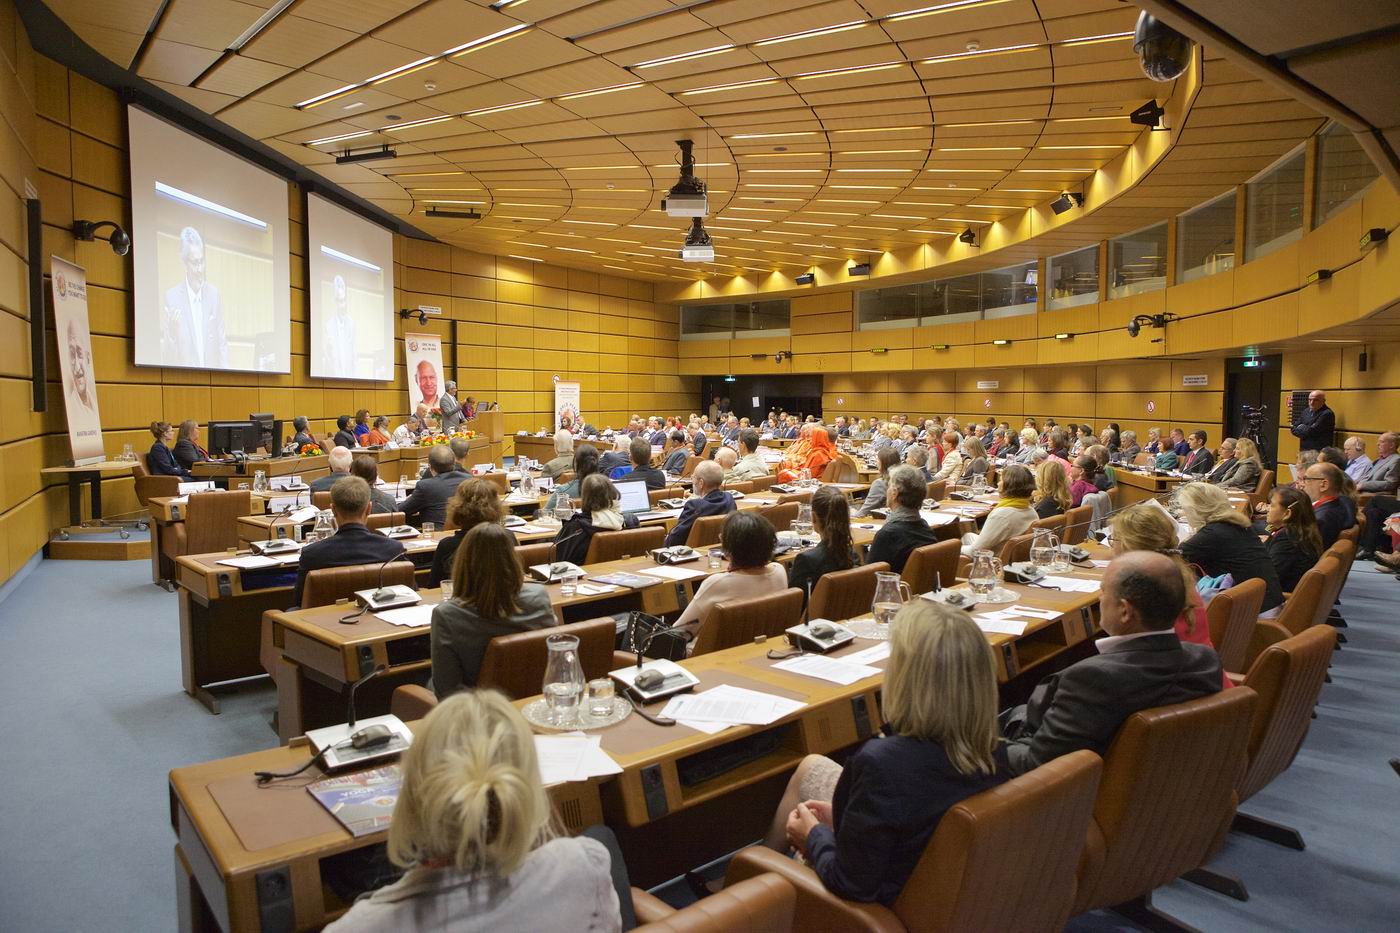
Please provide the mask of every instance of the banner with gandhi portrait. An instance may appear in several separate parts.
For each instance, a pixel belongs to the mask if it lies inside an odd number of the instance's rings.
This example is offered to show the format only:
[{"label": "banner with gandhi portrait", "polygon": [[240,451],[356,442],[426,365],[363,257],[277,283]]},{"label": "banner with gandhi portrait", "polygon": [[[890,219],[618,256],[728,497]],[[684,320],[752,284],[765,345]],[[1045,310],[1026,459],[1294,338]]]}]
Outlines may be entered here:
[{"label": "banner with gandhi portrait", "polygon": [[51,256],[51,279],[60,371],[73,461],[76,466],[105,460],[95,381],[88,314],[85,270],[56,256]]},{"label": "banner with gandhi portrait", "polygon": [[440,411],[441,398],[447,379],[442,363],[441,338],[434,334],[420,334],[406,333],[404,338],[410,414],[416,412],[419,404],[425,404],[436,420]]}]

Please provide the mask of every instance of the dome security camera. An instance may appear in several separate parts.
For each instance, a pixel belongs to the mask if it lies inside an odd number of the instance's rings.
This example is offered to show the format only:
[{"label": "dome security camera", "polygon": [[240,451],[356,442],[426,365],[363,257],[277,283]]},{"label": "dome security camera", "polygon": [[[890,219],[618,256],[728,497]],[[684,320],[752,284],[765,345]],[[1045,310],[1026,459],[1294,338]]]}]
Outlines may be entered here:
[{"label": "dome security camera", "polygon": [[1133,49],[1138,54],[1143,72],[1153,81],[1163,82],[1172,81],[1181,75],[1189,65],[1193,47],[1191,40],[1145,11],[1140,14],[1134,32]]}]

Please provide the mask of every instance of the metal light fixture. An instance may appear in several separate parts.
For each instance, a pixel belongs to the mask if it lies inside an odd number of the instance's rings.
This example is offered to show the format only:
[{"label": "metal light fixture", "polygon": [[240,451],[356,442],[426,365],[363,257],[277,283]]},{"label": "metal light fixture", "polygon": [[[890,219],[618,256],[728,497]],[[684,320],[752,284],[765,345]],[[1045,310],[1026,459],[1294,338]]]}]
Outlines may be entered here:
[{"label": "metal light fixture", "polygon": [[1084,194],[1077,192],[1071,192],[1065,191],[1056,199],[1050,203],[1051,210],[1057,215],[1061,214],[1069,210],[1073,207],[1082,207],[1084,203]]},{"label": "metal light fixture", "polygon": [[958,241],[971,246],[977,246],[977,237],[973,230],[969,227],[964,230],[958,237]]},{"label": "metal light fixture", "polygon": [[1168,129],[1161,123],[1165,112],[1155,99],[1148,101],[1133,111],[1129,115],[1130,122],[1136,125],[1148,127],[1154,131]]},{"label": "metal light fixture", "polygon": [[360,151],[347,150],[336,156],[337,164],[355,163],[385,159],[396,158],[398,153],[386,144],[378,148]]}]

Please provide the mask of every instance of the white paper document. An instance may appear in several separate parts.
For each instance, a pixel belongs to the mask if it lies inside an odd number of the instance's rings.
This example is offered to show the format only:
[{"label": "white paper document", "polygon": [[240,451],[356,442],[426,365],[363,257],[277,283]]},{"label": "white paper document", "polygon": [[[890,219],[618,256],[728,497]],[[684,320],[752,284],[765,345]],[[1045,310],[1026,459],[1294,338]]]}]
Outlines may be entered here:
[{"label": "white paper document", "polygon": [[891,643],[887,640],[879,642],[872,646],[850,654],[842,656],[839,660],[844,663],[860,665],[867,665],[887,659],[890,655]]},{"label": "white paper document", "polygon": [[919,514],[924,520],[927,525],[931,527],[940,527],[954,522],[959,520],[960,515],[928,510],[921,510]]},{"label": "white paper document", "polygon": [[784,660],[772,666],[777,669],[823,680],[845,686],[881,673],[879,669],[840,659],[829,658],[821,655],[804,655]]},{"label": "white paper document", "polygon": [[576,586],[578,595],[587,596],[593,596],[615,591],[621,589],[618,586],[609,584],[585,583],[580,583]]},{"label": "white paper document", "polygon": [[678,724],[705,734],[715,734],[728,728],[732,728],[735,724],[729,723],[700,721],[692,720],[677,720]]},{"label": "white paper document", "polygon": [[231,566],[244,570],[250,570],[278,566],[280,562],[274,558],[257,555],[229,558],[218,560],[217,564]]},{"label": "white paper document", "polygon": [[376,617],[383,621],[396,626],[411,627],[426,626],[430,624],[432,611],[436,606],[425,604],[418,604],[412,606],[395,609],[384,610],[373,613]]},{"label": "white paper document", "polygon": [[309,505],[298,509],[285,516],[286,521],[291,524],[300,524],[314,519],[320,514],[320,510],[313,505]]},{"label": "white paper document", "polygon": [[542,783],[546,785],[574,781],[582,781],[594,776],[617,774],[623,771],[611,757],[601,749],[601,736],[574,732],[557,735],[536,735],[534,738]]},{"label": "white paper document", "polygon": [[660,715],[668,718],[737,724],[767,725],[804,707],[804,702],[728,685],[722,685],[702,693],[677,695],[670,700]]},{"label": "white paper document", "polygon": [[991,634],[1000,634],[1017,637],[1023,634],[1029,623],[1027,620],[1013,618],[996,613],[981,615],[973,615],[973,620],[984,633]]},{"label": "white paper document", "polygon": [[180,482],[177,487],[178,491],[181,496],[186,496],[193,492],[210,491],[215,490],[215,483],[212,481],[191,481],[189,482]]},{"label": "white paper document", "polygon": [[694,569],[681,566],[657,566],[641,569],[637,572],[647,575],[674,581],[685,581],[706,576],[704,571]]},{"label": "white paper document", "polygon": [[1046,576],[1039,582],[1046,586],[1056,587],[1065,592],[1080,592],[1089,593],[1098,592],[1101,587],[1100,581],[1096,579],[1086,579],[1058,576]]}]

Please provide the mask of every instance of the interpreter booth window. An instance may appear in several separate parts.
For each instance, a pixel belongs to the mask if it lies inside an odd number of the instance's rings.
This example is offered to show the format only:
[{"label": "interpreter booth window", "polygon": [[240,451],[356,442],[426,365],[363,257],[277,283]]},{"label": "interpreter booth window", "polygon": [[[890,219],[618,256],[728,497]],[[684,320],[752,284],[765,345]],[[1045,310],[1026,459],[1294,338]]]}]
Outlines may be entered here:
[{"label": "interpreter booth window", "polygon": [[1232,269],[1235,263],[1235,241],[1236,197],[1233,190],[1178,216],[1176,229],[1177,281],[1181,283]]},{"label": "interpreter booth window", "polygon": [[1246,189],[1245,259],[1246,263],[1269,254],[1298,240],[1302,234],[1305,158],[1304,150],[1300,147],[1248,183]]},{"label": "interpreter booth window", "polygon": [[875,330],[917,326],[919,315],[919,284],[904,285],[858,291],[856,296],[857,330]]},{"label": "interpreter booth window", "polygon": [[734,327],[735,307],[733,303],[702,305],[682,305],[681,310],[680,335],[681,340],[692,340],[726,338],[732,336]]},{"label": "interpreter booth window", "polygon": [[980,289],[982,316],[987,319],[1000,318],[1035,313],[1038,284],[1038,269],[1035,261],[980,273]]},{"label": "interpreter booth window", "polygon": [[1046,307],[1050,310],[1062,309],[1097,302],[1099,294],[1099,249],[1096,245],[1051,257],[1047,262],[1048,293]]},{"label": "interpreter booth window", "polygon": [[736,339],[743,338],[788,336],[790,332],[790,302],[786,299],[775,299],[738,304],[734,306],[734,335]]},{"label": "interpreter booth window", "polygon": [[1164,288],[1166,284],[1167,224],[1163,222],[1111,240],[1109,244],[1109,298],[1120,298]]},{"label": "interpreter booth window", "polygon": [[979,274],[971,274],[920,284],[919,291],[920,321],[924,325],[964,322],[981,319],[981,287]]},{"label": "interpreter booth window", "polygon": [[1356,141],[1355,135],[1334,123],[1320,135],[1318,142],[1314,213],[1314,226],[1320,225],[1348,204],[1378,177],[1378,170]]}]

